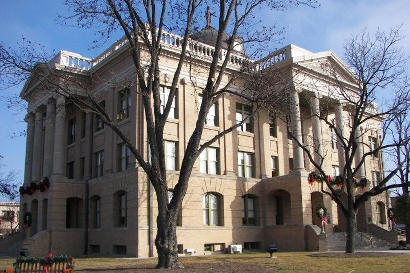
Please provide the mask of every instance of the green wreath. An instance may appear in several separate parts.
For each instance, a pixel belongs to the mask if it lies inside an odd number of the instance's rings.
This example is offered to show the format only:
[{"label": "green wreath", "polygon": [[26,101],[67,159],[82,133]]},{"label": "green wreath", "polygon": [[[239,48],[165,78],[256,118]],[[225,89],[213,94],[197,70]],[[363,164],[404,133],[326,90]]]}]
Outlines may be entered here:
[{"label": "green wreath", "polygon": [[[327,210],[324,206],[320,205],[316,207],[316,215],[320,220],[323,216],[327,217]],[[320,215],[320,210],[323,209],[323,215]]]}]

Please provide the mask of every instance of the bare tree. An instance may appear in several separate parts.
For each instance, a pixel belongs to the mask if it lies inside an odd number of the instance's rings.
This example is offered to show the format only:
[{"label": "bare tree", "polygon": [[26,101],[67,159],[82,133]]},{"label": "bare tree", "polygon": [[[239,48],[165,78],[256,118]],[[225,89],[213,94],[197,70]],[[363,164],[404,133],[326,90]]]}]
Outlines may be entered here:
[{"label": "bare tree", "polygon": [[[1,195],[12,200],[16,198],[17,194],[16,186],[17,182],[16,173],[12,171],[11,171],[6,174],[0,173],[0,195]],[[3,156],[0,155],[0,159],[3,159]]]},{"label": "bare tree", "polygon": [[[392,120],[392,127],[390,131],[390,135],[394,143],[403,143],[395,147],[389,151],[389,157],[395,165],[400,166],[396,175],[393,179],[397,184],[401,184],[401,192],[394,209],[394,213],[393,218],[395,218],[402,223],[406,225],[406,242],[410,245],[410,223],[408,207],[410,204],[410,198],[409,200],[410,192],[409,187],[410,179],[409,181],[410,171],[410,128],[409,109],[405,108],[400,114],[394,116]],[[404,85],[404,91],[409,86]]]},{"label": "bare tree", "polygon": [[[109,0],[105,1],[83,0],[66,0],[66,5],[71,11],[71,15],[61,19],[74,21],[75,25],[85,28],[95,28],[102,38],[107,38],[118,31],[123,33],[136,73],[135,91],[141,96],[145,117],[151,160],[147,162],[142,154],[123,133],[112,119],[97,102],[92,93],[89,80],[69,73],[54,70],[46,63],[35,66],[26,59],[27,55],[0,46],[0,61],[5,67],[2,74],[14,76],[14,79],[21,80],[20,70],[28,72],[44,84],[48,90],[53,90],[64,96],[84,110],[98,113],[106,124],[117,134],[130,149],[141,167],[145,172],[155,191],[158,204],[157,231],[155,242],[158,254],[158,268],[170,268],[180,266],[177,254],[176,222],[187,187],[194,163],[203,150],[221,137],[242,124],[245,120],[219,133],[200,146],[200,142],[207,114],[210,108],[218,98],[224,94],[234,94],[255,104],[254,112],[265,104],[269,96],[268,91],[274,92],[274,88],[265,88],[266,92],[254,92],[262,83],[250,84],[250,79],[261,78],[262,74],[257,71],[257,65],[252,60],[266,43],[272,40],[277,32],[274,27],[264,27],[254,14],[260,9],[281,10],[294,5],[316,6],[316,0],[300,0],[284,1],[280,0],[214,1],[207,3],[201,0],[175,1],[155,1]],[[195,41],[191,38],[198,25],[197,18],[205,14],[205,4],[209,4],[216,19],[216,39],[206,67],[206,84],[202,91],[202,100],[197,121],[184,153],[177,184],[175,186],[172,199],[168,202],[168,183],[165,163],[164,138],[164,128],[175,97],[182,70],[185,64],[195,67],[195,57],[190,47],[196,48]],[[171,78],[170,92],[164,108],[161,110],[160,87],[160,59],[163,51],[162,40],[167,31],[172,31],[181,35],[175,42],[179,47],[177,67]],[[227,73],[229,64],[234,53],[242,45],[246,45],[254,54],[248,52],[240,70],[235,73]],[[234,92],[231,86],[244,83],[240,91]],[[279,76],[270,81],[281,85]],[[212,15],[207,13],[208,27]],[[229,75],[228,84],[222,79]],[[82,90],[73,93],[73,89]]]},{"label": "bare tree", "polygon": [[[365,161],[374,158],[382,161],[382,153],[392,148],[401,148],[409,139],[408,134],[398,141],[394,141],[387,137],[395,116],[404,114],[409,105],[409,93],[408,89],[395,88],[395,83],[400,82],[405,74],[404,68],[406,61],[398,47],[400,39],[399,29],[393,29],[387,33],[377,31],[373,38],[367,31],[355,36],[345,44],[345,62],[356,80],[353,87],[349,86],[338,71],[336,65],[329,64],[326,68],[330,77],[328,89],[329,96],[336,99],[339,103],[332,99],[327,103],[322,103],[319,111],[312,111],[312,118],[317,118],[336,135],[339,154],[339,175],[335,177],[330,177],[324,165],[326,154],[319,152],[318,146],[302,143],[293,132],[289,132],[303,151],[316,170],[308,176],[311,181],[315,180],[321,183],[321,191],[331,197],[337,204],[347,221],[346,253],[355,253],[356,216],[359,209],[370,197],[378,195],[388,190],[409,185],[408,181],[403,184],[388,183],[401,169],[402,164],[398,163],[385,173],[375,185],[371,185],[370,181],[364,176]],[[377,108],[376,100],[382,90],[390,92],[389,99]],[[342,112],[342,107],[349,113],[348,124],[341,118],[334,115],[335,111]],[[382,129],[377,137],[369,139],[371,131]],[[302,86],[307,83],[302,82],[296,83]],[[312,89],[312,83],[308,86]]]}]

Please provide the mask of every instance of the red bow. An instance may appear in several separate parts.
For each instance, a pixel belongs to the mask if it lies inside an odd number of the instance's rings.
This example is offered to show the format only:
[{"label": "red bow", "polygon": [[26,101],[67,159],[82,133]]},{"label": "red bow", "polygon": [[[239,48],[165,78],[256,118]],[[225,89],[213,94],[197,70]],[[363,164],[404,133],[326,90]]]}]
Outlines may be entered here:
[{"label": "red bow", "polygon": [[327,218],[328,217],[324,216],[321,218],[321,222],[322,226],[324,226],[328,225]]}]

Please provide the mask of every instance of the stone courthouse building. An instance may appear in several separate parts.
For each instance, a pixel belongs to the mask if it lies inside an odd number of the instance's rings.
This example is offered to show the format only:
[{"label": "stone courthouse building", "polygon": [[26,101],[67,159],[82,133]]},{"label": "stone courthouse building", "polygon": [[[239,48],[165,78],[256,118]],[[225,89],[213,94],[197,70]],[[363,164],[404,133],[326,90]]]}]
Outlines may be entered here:
[{"label": "stone courthouse building", "polygon": [[[40,88],[39,79],[32,77],[26,83],[20,96],[28,102],[24,194],[20,197],[22,222],[26,224],[24,246],[31,255],[43,255],[48,252],[78,255],[86,253],[93,255],[155,256],[156,208],[155,195],[144,173],[120,138],[95,115],[83,112],[57,94]],[[326,206],[329,216],[328,236],[345,229],[343,218],[335,203],[319,191],[319,184],[309,185],[306,177],[314,168],[301,148],[288,136],[286,121],[259,109],[256,114],[239,128],[221,138],[199,156],[191,177],[187,193],[184,199],[177,229],[179,251],[199,254],[223,251],[233,244],[241,244],[244,249],[264,249],[269,244],[276,243],[280,250],[317,250],[327,238],[320,234],[320,221],[316,215],[316,208],[320,205]],[[331,64],[346,88],[354,92],[356,80],[340,59],[330,51],[314,53],[294,45],[287,45],[258,62],[258,69],[269,71],[298,69],[299,75],[290,74],[287,80],[294,88],[290,91],[292,128],[298,140],[307,142],[314,138],[319,141],[321,153],[325,156],[325,169],[332,175],[338,175],[340,150],[335,135],[326,125],[310,114],[319,111],[321,103],[332,104],[331,113],[347,133],[349,121],[348,108],[329,88],[333,83],[327,68]],[[66,72],[86,80],[92,76],[92,92],[122,131],[148,160],[149,155],[145,122],[140,96],[135,85],[126,88],[118,82],[134,82],[135,70],[128,49],[128,43],[124,39],[115,43],[99,56],[92,59],[67,51],[60,51],[49,63],[53,69]],[[184,66],[178,85],[178,91],[165,128],[166,165],[168,170],[170,196],[178,176],[178,171],[188,139],[195,125],[200,94],[205,82],[204,75],[195,75],[195,86],[191,80],[189,66]],[[209,110],[203,135],[203,142],[251,114],[252,106],[227,93]],[[389,204],[386,194],[369,199],[358,212],[358,229],[365,232],[387,230],[390,226],[385,214]],[[167,98],[172,77],[181,48],[180,37],[171,33],[163,33],[160,65],[162,102]],[[216,30],[208,27],[194,35],[189,51],[198,64],[210,62]],[[383,174],[381,154],[367,159],[360,173],[375,184]],[[372,120],[363,138],[362,154],[378,144],[380,137],[380,120]],[[240,70],[247,57],[243,50],[236,50],[229,61],[227,72],[233,74]],[[306,85],[297,85],[298,77],[303,77]],[[30,192],[32,182],[36,190]]]}]

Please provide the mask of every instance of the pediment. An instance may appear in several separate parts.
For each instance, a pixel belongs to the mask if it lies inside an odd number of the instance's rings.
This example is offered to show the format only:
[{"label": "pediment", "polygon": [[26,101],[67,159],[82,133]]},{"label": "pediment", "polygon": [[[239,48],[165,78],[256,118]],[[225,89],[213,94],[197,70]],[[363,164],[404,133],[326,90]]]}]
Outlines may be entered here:
[{"label": "pediment", "polygon": [[[337,56],[330,52],[326,52],[325,54],[321,53],[316,54],[312,54],[311,58],[306,58],[297,62],[298,65],[316,73],[319,77],[321,76],[339,81],[345,82],[355,86],[357,85],[357,79],[354,74]],[[314,56],[318,54],[320,56]]]}]

